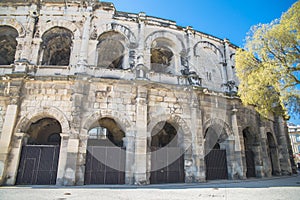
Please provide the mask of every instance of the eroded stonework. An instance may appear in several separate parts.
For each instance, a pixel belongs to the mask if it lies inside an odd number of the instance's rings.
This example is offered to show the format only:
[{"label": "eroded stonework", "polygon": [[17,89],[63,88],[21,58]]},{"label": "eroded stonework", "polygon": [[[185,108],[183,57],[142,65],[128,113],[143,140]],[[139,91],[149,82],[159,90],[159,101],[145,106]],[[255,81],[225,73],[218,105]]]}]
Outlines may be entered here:
[{"label": "eroded stonework", "polygon": [[[226,39],[224,40],[194,30],[190,27],[180,27],[173,21],[148,16],[144,13],[135,14],[120,12],[115,9],[112,3],[89,1],[32,0],[27,2],[15,0],[0,2],[0,72],[1,76],[0,87],[1,126],[0,145],[0,183],[9,185],[20,184],[46,184],[69,185],[98,184],[138,184],[185,182],[201,182],[212,179],[245,179],[251,177],[264,177],[291,174],[291,166],[287,143],[287,131],[285,121],[280,117],[261,118],[252,107],[244,107],[236,94],[239,82],[235,74],[234,54],[237,48]],[[35,159],[42,160],[49,157],[54,159],[36,162],[46,165],[44,169],[30,162]],[[49,177],[42,174],[43,170],[49,172]],[[33,158],[35,152],[42,152]],[[216,165],[220,170],[214,171]],[[214,160],[217,155],[221,159]]]}]

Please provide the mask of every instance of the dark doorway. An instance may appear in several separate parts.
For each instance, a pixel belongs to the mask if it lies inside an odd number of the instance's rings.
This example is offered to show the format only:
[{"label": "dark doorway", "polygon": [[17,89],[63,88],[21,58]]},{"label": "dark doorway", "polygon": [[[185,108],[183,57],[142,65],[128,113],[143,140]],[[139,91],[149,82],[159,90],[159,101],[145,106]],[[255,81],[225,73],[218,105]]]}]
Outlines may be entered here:
[{"label": "dark doorway", "polygon": [[205,160],[206,168],[206,179],[208,180],[227,179],[228,177],[227,159],[226,155],[226,151],[225,149],[221,149],[221,145],[220,144],[226,140],[227,136],[225,130],[221,127],[215,126],[217,127],[210,127],[206,130],[205,135],[205,153],[206,155],[204,159]]},{"label": "dark doorway", "polygon": [[226,156],[226,150],[222,150],[220,149],[220,145],[217,143],[211,151],[205,156],[206,172],[206,179],[208,180],[227,179],[228,177],[227,161]]},{"label": "dark doorway", "polygon": [[59,146],[41,145],[27,145],[22,148],[21,156],[16,183],[18,185],[52,185],[56,184],[57,169],[58,165],[59,151]]},{"label": "dark doorway", "polygon": [[174,183],[181,183],[185,182],[184,163],[184,153],[182,149],[178,145],[178,136],[176,128],[168,122],[159,122],[154,128],[152,132],[151,145],[151,171],[150,182],[151,184]]},{"label": "dark doorway", "polygon": [[246,177],[248,178],[252,177],[256,177],[255,166],[255,155],[253,151],[254,146],[256,146],[253,144],[257,143],[256,140],[255,136],[251,134],[248,128],[247,128],[243,130],[244,145],[245,151],[245,157],[247,169],[246,173]]},{"label": "dark doorway", "polygon": [[279,175],[280,173],[279,169],[278,171],[278,166],[275,165],[278,165],[278,156],[276,143],[274,139],[272,134],[271,133],[267,133],[267,139],[268,143],[267,147],[268,155],[270,162],[272,171],[272,175]]},{"label": "dark doorway", "polygon": [[60,144],[61,139],[59,133],[61,133],[61,127],[58,121],[54,119],[50,118],[45,118],[35,122],[31,124],[27,132],[28,134],[27,141],[23,142],[26,144],[22,148],[17,177],[16,182],[17,185],[52,185],[56,183],[58,163],[59,158]]},{"label": "dark doorway", "polygon": [[102,118],[95,123],[93,127],[89,132],[88,147],[86,156],[86,160],[85,179],[84,184],[125,184],[125,172],[126,154],[126,150],[123,146],[123,139],[126,135],[114,120],[110,118]]}]

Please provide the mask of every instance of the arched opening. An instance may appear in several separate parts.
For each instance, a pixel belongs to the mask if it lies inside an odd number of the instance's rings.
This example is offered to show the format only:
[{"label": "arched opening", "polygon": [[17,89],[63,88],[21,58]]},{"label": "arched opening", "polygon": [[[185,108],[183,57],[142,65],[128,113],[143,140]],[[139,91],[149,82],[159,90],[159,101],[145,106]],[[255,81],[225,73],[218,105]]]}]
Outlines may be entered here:
[{"label": "arched opening", "polygon": [[184,182],[185,178],[184,167],[184,154],[183,149],[179,146],[180,142],[180,137],[178,133],[178,127],[175,126],[168,122],[158,122],[151,132],[151,144],[150,148],[151,152],[151,167],[150,182],[151,184],[172,183],[177,183]]},{"label": "arched opening", "polygon": [[205,153],[206,175],[206,180],[226,179],[228,178],[227,157],[226,153],[226,149],[228,145],[226,143],[227,136],[226,132],[224,128],[216,126],[212,127],[209,127],[205,132],[204,142]]},{"label": "arched opening", "polygon": [[42,38],[43,42],[41,43],[40,56],[42,56],[42,59],[41,64],[44,65],[65,66],[69,65],[71,52],[72,42],[73,35],[71,31],[65,28],[61,27],[54,27],[49,30],[43,34]]},{"label": "arched opening", "polygon": [[267,152],[270,162],[272,173],[272,175],[280,175],[278,160],[278,155],[277,146],[273,136],[271,132],[270,134],[268,131],[267,136],[267,143],[268,141],[267,148]]},{"label": "arched opening", "polygon": [[247,178],[252,177],[256,177],[255,166],[255,155],[254,151],[255,149],[255,145],[257,142],[255,136],[250,133],[249,128],[247,128],[243,130],[244,145],[245,151],[245,157],[247,170],[246,172],[246,176]]},{"label": "arched opening", "polygon": [[16,50],[17,45],[17,41],[16,38],[18,37],[18,33],[17,30],[9,26],[0,26],[0,65],[9,65],[14,63]]},{"label": "arched opening", "polygon": [[114,119],[108,118],[102,118],[93,124],[88,132],[87,152],[86,157],[85,182],[83,183],[88,184],[125,184],[125,172],[126,154],[124,145],[123,140],[125,136],[124,132],[117,123]]},{"label": "arched opening", "polygon": [[16,184],[21,185],[52,185],[56,183],[57,171],[61,137],[60,136],[61,131],[62,131],[60,123],[56,119],[50,118],[43,118],[35,122],[31,123],[27,131],[26,130],[26,135],[22,149],[21,155],[16,182]]},{"label": "arched opening", "polygon": [[151,49],[151,69],[155,72],[160,73],[175,74],[175,57],[172,48],[174,46],[171,41],[165,38],[158,38],[152,42]]},{"label": "arched opening", "polygon": [[104,33],[98,38],[97,51],[97,66],[103,68],[118,69],[122,69],[126,68],[125,65],[124,58],[125,60],[125,44],[126,38],[121,34],[117,32],[113,31],[109,31],[109,32]]}]

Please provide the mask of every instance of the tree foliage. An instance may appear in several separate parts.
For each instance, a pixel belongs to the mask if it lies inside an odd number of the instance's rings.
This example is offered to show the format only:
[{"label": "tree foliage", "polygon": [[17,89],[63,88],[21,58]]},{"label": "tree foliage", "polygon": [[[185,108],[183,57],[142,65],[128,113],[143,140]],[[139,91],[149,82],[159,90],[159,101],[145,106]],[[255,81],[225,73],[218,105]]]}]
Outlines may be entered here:
[{"label": "tree foliage", "polygon": [[282,15],[280,19],[277,19],[268,24],[260,24],[252,27],[246,38],[245,50],[239,49],[236,54],[236,63],[237,75],[240,81],[239,92],[240,97],[244,104],[249,105],[254,105],[259,113],[266,117],[273,113],[286,116],[291,115],[300,116],[300,61],[300,1],[297,1],[287,12]]}]

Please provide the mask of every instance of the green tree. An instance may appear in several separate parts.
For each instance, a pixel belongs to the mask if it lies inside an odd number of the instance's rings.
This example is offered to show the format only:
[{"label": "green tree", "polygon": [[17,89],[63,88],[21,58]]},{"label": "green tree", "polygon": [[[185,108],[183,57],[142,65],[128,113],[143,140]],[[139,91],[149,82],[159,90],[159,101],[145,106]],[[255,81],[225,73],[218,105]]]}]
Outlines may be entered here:
[{"label": "green tree", "polygon": [[277,19],[268,24],[260,24],[252,27],[246,38],[245,50],[239,48],[236,53],[236,65],[237,75],[240,81],[239,89],[238,93],[243,103],[247,105],[254,105],[258,112],[266,118],[271,113],[285,116],[287,119],[289,115],[299,116],[300,114],[300,53],[300,1],[297,1],[289,10],[282,15],[280,19]]}]

